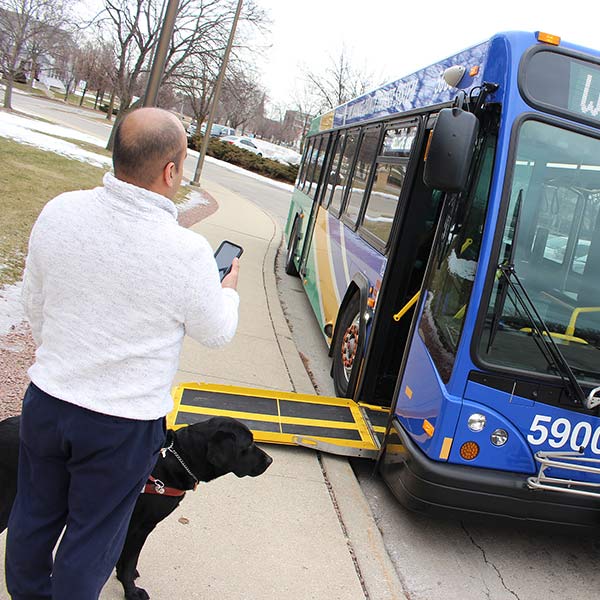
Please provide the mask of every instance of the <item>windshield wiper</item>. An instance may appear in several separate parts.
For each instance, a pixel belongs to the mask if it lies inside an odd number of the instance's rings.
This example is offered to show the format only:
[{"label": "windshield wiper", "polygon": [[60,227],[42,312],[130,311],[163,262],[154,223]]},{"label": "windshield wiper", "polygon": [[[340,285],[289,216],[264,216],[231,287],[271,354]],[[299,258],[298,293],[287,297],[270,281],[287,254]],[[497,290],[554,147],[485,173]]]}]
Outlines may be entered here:
[{"label": "windshield wiper", "polygon": [[[487,353],[490,352],[499,324],[503,311],[507,296],[508,289],[508,285],[500,281],[499,283],[491,321],[487,347]],[[505,263],[509,265],[514,265],[514,258],[516,250],[517,237],[519,227],[523,193],[522,187],[518,193],[512,220],[512,228],[513,232],[510,251]],[[502,265],[498,265],[499,270]]]},{"label": "windshield wiper", "polygon": [[578,382],[569,364],[555,342],[550,331],[535,306],[518,276],[513,263],[498,266],[501,273],[523,310],[532,327],[532,333],[539,348],[548,363],[562,379],[563,383],[579,403],[587,408],[592,408],[593,406]]}]

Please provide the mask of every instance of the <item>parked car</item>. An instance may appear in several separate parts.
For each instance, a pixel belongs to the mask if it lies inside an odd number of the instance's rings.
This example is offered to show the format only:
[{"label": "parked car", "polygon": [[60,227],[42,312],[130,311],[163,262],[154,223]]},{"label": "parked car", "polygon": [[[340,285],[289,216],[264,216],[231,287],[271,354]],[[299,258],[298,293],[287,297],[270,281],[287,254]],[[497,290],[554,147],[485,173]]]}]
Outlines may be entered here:
[{"label": "parked car", "polygon": [[[218,124],[213,124],[211,127],[211,137],[221,137],[235,134],[235,130],[233,128]],[[196,134],[197,126],[195,121],[188,126],[187,131],[188,136],[191,137]],[[200,129],[201,134],[204,135],[206,130],[206,124],[203,124]]]},{"label": "parked car", "polygon": [[223,137],[221,141],[232,144],[238,147],[252,152],[260,157],[264,156],[262,152],[250,138],[243,137],[230,135],[229,136]]}]

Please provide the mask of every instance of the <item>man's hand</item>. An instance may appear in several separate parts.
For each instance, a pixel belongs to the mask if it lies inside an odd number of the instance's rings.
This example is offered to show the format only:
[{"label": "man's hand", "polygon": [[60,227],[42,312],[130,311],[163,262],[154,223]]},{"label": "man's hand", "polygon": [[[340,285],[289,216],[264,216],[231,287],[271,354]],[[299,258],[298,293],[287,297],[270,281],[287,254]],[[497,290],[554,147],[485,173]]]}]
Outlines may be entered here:
[{"label": "man's hand", "polygon": [[230,271],[223,279],[221,283],[223,288],[231,288],[237,290],[238,277],[239,271],[239,258],[234,258],[232,262],[232,266]]}]

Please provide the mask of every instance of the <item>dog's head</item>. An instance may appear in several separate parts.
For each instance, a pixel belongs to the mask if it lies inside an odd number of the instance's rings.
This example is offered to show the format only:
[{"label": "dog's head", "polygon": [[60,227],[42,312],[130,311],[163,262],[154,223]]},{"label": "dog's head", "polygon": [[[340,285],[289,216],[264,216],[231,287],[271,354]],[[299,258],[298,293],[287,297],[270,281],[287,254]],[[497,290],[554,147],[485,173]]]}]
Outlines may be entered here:
[{"label": "dog's head", "polygon": [[[272,458],[254,443],[252,432],[242,423],[235,419],[227,417],[214,417],[203,422],[194,424],[182,429],[178,430],[178,441],[182,446],[197,446],[201,439],[206,445],[205,461],[211,466],[214,472],[210,478],[218,477],[231,472],[240,477],[248,476],[255,477],[262,474],[272,463]],[[207,465],[197,465],[195,472],[202,473]],[[187,450],[185,455],[192,456]]]}]

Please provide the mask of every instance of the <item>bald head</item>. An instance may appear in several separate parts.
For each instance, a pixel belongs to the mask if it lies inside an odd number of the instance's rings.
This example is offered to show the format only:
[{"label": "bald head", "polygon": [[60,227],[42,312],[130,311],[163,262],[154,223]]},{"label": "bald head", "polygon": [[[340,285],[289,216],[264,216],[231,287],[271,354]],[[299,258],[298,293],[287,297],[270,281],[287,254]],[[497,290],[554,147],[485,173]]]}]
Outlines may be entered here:
[{"label": "bald head", "polygon": [[140,187],[151,189],[162,176],[165,166],[172,162],[177,172],[182,168],[182,163],[186,150],[186,134],[182,124],[174,115],[165,110],[156,108],[140,108],[127,113],[116,128],[113,152],[113,166],[116,177]]}]

